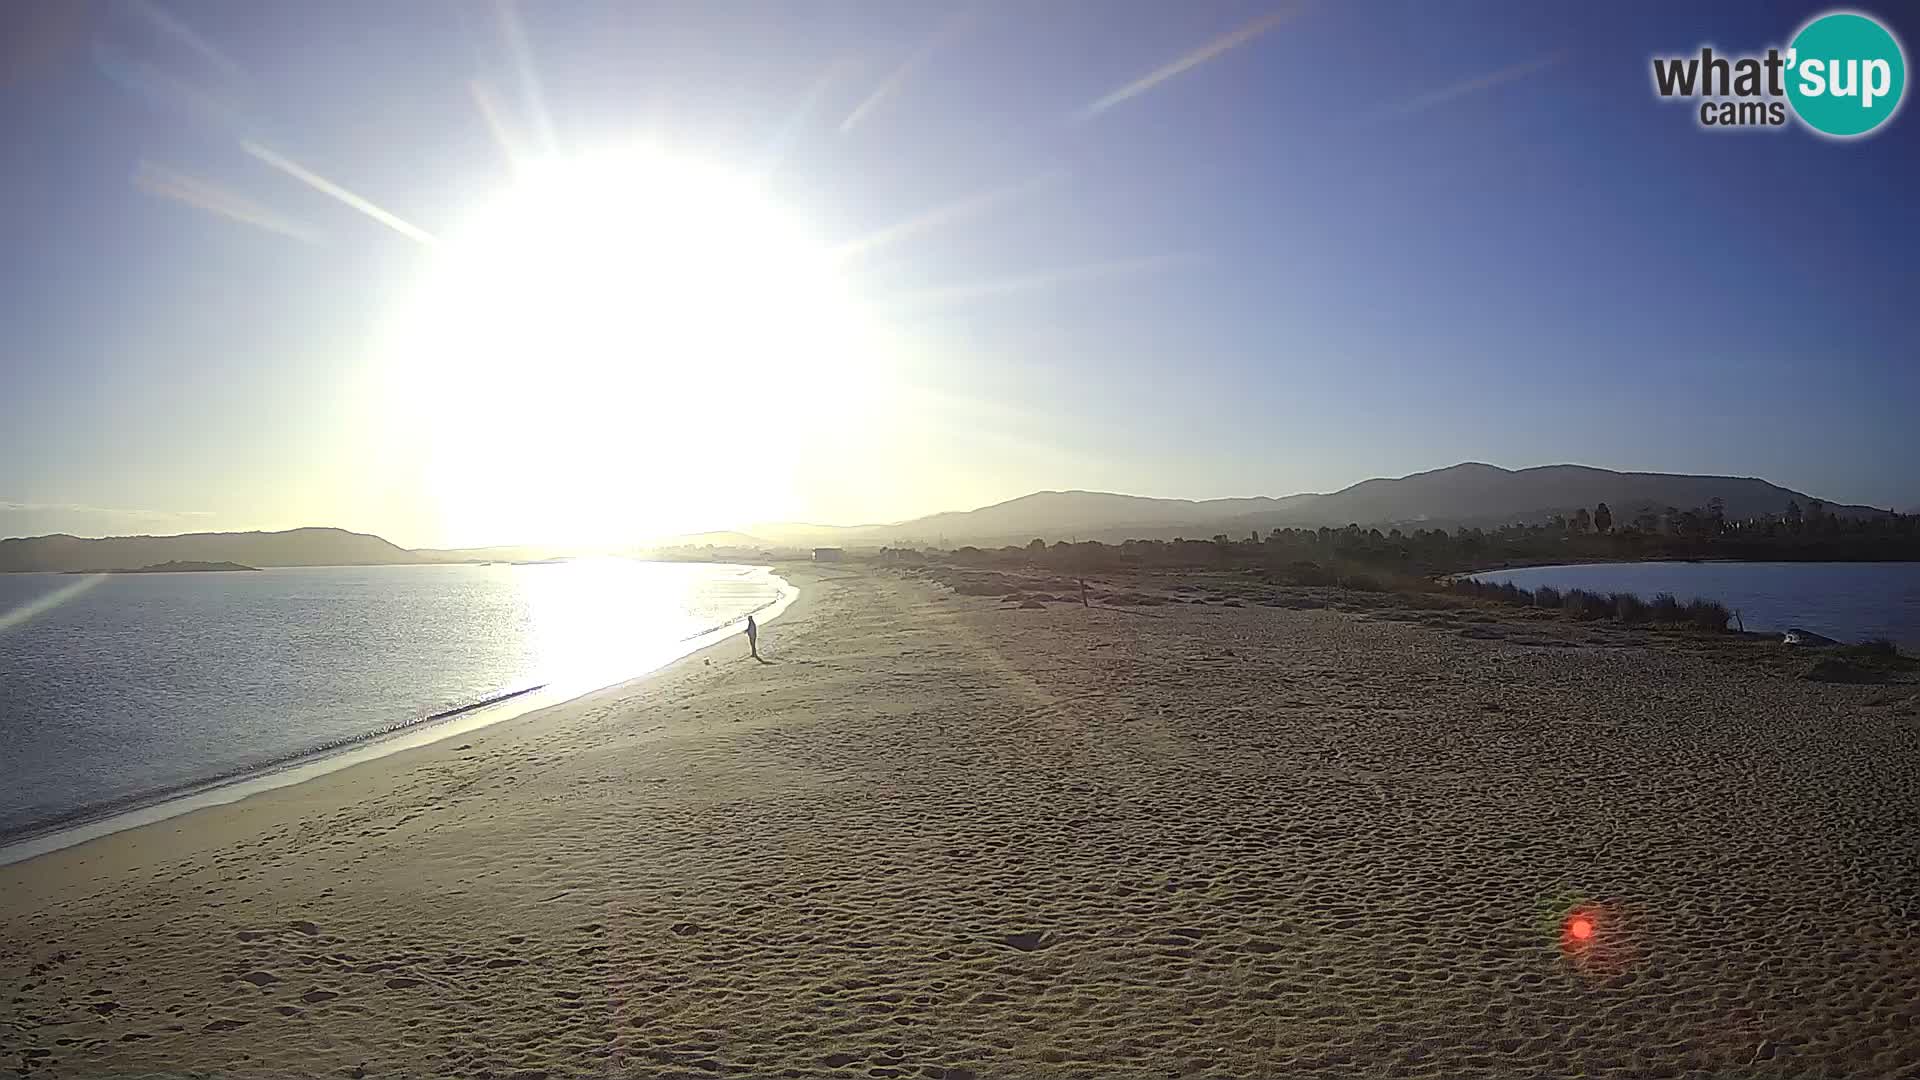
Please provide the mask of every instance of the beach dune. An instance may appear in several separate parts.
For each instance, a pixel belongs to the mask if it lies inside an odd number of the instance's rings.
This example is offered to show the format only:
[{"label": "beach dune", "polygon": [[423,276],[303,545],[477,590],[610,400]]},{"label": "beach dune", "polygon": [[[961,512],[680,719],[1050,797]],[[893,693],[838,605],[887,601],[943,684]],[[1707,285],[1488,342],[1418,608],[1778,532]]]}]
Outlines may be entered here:
[{"label": "beach dune", "polygon": [[764,666],[730,641],[647,678],[509,723],[0,869],[0,1066],[38,1077],[160,1072],[274,1076],[1096,1077],[1903,1076],[1920,1069],[1920,735],[1913,687],[1831,687],[1640,636],[1551,629],[1520,639],[1335,611],[1210,604],[1022,607],[879,573],[793,575],[803,598],[763,636]]}]

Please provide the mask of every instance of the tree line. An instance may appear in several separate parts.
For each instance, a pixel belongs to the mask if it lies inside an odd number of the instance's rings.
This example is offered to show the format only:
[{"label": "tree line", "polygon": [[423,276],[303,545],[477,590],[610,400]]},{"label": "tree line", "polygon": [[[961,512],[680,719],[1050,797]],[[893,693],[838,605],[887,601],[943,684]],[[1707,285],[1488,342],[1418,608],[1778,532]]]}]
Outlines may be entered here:
[{"label": "tree line", "polygon": [[[1513,565],[1656,559],[1721,559],[1755,561],[1920,561],[1920,515],[1897,513],[1864,518],[1836,515],[1817,499],[1804,508],[1792,500],[1777,514],[1730,518],[1718,497],[1703,507],[1643,506],[1619,515],[1605,503],[1531,523],[1519,522],[1492,528],[1364,528],[1354,523],[1341,528],[1282,528],[1236,537],[1221,533],[1207,539],[1129,540],[1119,544],[1033,540],[1026,545],[995,548],[962,547],[946,555],[954,562],[984,566],[1030,565],[1071,572],[1130,569],[1257,566],[1294,568],[1298,577],[1309,563],[1332,572],[1345,565],[1423,576]],[[887,548],[880,555],[888,561],[915,561],[925,556],[909,548]]]}]

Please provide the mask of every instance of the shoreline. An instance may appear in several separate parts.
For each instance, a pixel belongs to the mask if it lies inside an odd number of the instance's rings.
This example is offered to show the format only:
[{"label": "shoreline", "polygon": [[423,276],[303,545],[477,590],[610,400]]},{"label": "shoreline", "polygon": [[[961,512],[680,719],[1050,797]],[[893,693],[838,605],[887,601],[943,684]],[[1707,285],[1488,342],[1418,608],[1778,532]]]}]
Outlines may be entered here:
[{"label": "shoreline", "polygon": [[[1920,561],[1842,562],[1799,562],[1788,560],[1732,560],[1657,559],[1507,566],[1465,572],[1440,579],[1449,589],[1513,587],[1519,591],[1518,605],[1527,607],[1529,595],[1546,588],[1558,594],[1582,592],[1604,600],[1626,594],[1649,608],[1663,593],[1682,604],[1713,603],[1726,611],[1728,633],[1748,633],[1776,640],[1796,629],[1809,628],[1850,645],[1886,640],[1904,650],[1920,651],[1920,627],[1897,598],[1901,571],[1875,571],[1891,577],[1892,595],[1848,591],[1858,567],[1920,567]],[[1626,575],[1654,580],[1614,580],[1623,570]],[[1683,572],[1670,569],[1681,565],[1699,568]]]},{"label": "shoreline", "polygon": [[1126,580],[1126,606],[965,594],[920,574],[794,568],[800,596],[763,640],[763,665],[739,642],[551,709],[240,802],[0,868],[0,979],[11,986],[15,1019],[0,1027],[0,1058],[39,1078],[156,1073],[239,1076],[882,1076],[954,1080],[1399,1075],[1428,1080],[1571,1075],[1899,1076],[1920,1068],[1913,910],[1920,870],[1908,808],[1920,794],[1920,682],[1875,686],[1811,683],[1749,651],[1615,627],[1404,605],[1330,609],[1308,589],[1251,601],[1226,576]]},{"label": "shoreline", "polygon": [[770,565],[753,566],[774,584],[780,595],[721,625],[666,645],[649,654],[640,667],[609,682],[581,685],[540,684],[499,692],[479,701],[456,706],[229,774],[78,810],[0,840],[0,867],[10,866],[103,837],[156,824],[205,808],[231,804],[343,770],[554,708],[596,692],[650,677],[664,668],[738,634],[738,624],[751,614],[763,624],[779,618],[798,599],[799,590]]}]

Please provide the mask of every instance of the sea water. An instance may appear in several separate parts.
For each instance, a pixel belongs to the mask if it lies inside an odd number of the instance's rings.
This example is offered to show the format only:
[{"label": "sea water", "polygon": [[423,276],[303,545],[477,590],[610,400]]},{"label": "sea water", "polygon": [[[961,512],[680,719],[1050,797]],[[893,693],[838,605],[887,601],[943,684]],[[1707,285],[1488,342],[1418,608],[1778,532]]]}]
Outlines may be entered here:
[{"label": "sea water", "polygon": [[1697,597],[1719,601],[1740,615],[1739,622],[1749,631],[1778,633],[1795,626],[1848,642],[1886,637],[1912,653],[1920,653],[1920,562],[1706,562],[1656,561],[1533,567],[1473,574],[1476,579],[1496,583],[1508,582],[1529,590],[1545,584],[1563,590],[1575,588],[1596,592],[1629,592],[1648,600],[1663,591],[1683,601]]},{"label": "sea water", "polygon": [[552,564],[283,568],[249,572],[112,575],[0,574],[0,842],[332,754],[403,740],[471,706],[526,690],[543,703],[619,681],[686,651],[687,643],[780,601],[785,585],[763,569],[733,565],[653,563],[610,559]]}]

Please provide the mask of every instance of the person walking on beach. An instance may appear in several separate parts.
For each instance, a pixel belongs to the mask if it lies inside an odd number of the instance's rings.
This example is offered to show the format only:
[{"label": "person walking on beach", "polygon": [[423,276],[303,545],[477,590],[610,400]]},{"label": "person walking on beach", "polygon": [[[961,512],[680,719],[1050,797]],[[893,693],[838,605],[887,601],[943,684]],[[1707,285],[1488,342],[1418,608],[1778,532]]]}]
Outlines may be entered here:
[{"label": "person walking on beach", "polygon": [[745,633],[749,641],[751,655],[756,660],[760,659],[757,650],[757,625],[751,613],[746,620]]}]

